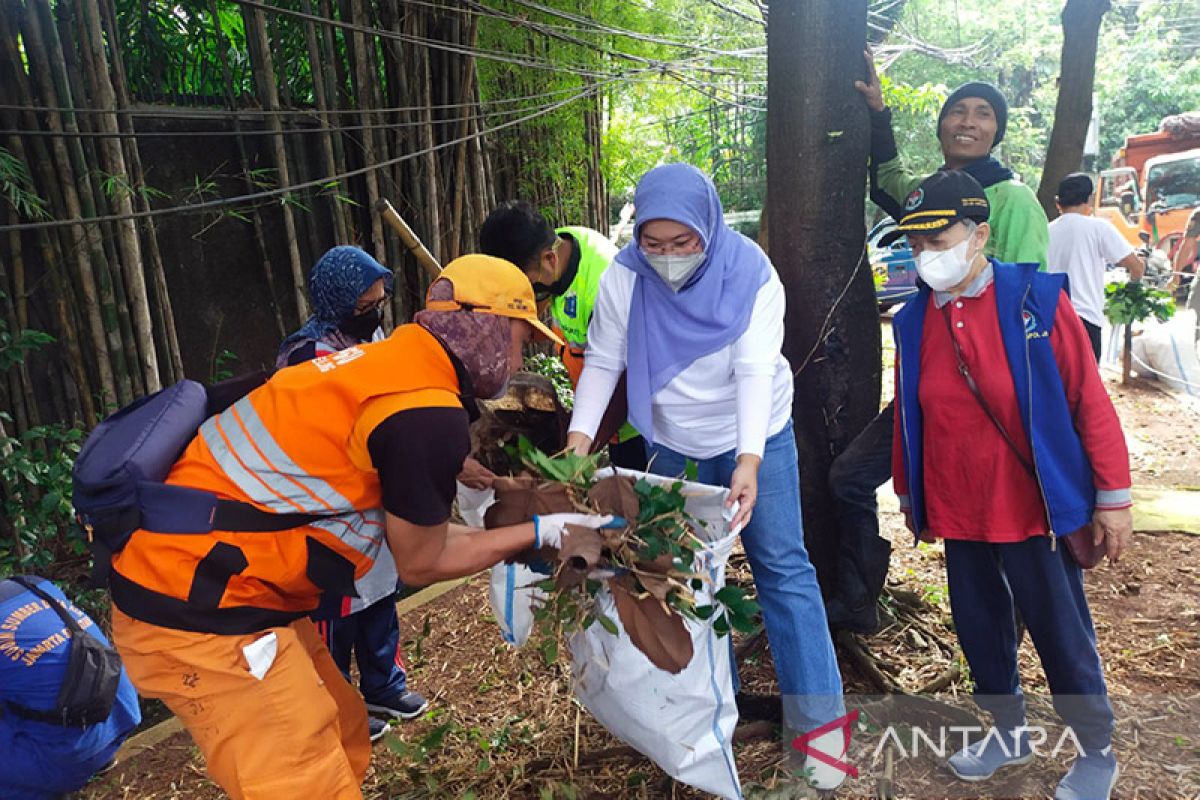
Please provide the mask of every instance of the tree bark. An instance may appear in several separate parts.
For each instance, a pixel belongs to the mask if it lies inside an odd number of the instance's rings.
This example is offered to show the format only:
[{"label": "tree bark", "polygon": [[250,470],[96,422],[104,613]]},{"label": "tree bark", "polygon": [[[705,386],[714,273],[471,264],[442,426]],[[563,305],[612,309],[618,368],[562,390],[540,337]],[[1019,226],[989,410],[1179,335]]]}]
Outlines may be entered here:
[{"label": "tree bark", "polygon": [[867,111],[852,81],[864,75],[867,0],[778,0],[772,4],[768,27],[768,104],[767,133],[768,203],[772,254],[786,291],[787,311],[784,351],[797,375],[794,418],[799,452],[804,524],[808,549],[826,593],[836,582],[837,524],[827,478],[831,462],[878,412],[881,368],[880,329],[870,270],[865,258],[864,202],[869,126]]},{"label": "tree bark", "polygon": [[1111,8],[1110,0],[1067,0],[1061,16],[1063,28],[1063,41],[1059,82],[1054,122],[1051,132],[1038,193],[1038,197],[1049,219],[1053,219],[1059,215],[1054,200],[1060,181],[1067,175],[1081,169],[1084,146],[1092,112],[1092,102],[1099,31],[1104,14]]}]

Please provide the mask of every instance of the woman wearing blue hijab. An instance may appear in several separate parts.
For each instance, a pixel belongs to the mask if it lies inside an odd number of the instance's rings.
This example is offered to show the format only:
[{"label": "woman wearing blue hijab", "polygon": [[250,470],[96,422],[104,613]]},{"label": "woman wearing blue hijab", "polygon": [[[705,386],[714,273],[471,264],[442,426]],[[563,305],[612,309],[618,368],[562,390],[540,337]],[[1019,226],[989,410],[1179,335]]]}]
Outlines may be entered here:
[{"label": "woman wearing blue hijab", "polygon": [[[627,372],[628,419],[646,439],[652,472],[682,477],[688,460],[698,463],[698,481],[730,487],[729,503],[738,505],[732,526],[739,530],[753,572],[784,704],[785,724],[797,734],[810,731],[843,716],[842,687],[814,569],[804,548],[797,455],[792,424],[793,376],[783,352],[784,287],[764,251],[726,225],[717,191],[708,177],[688,164],[669,164],[652,169],[639,181],[634,200],[637,216],[634,238],[602,278],[589,332],[584,371],[578,385],[567,446],[586,453],[622,372]],[[811,758],[806,763],[818,788],[836,788],[845,774]],[[815,739],[810,745],[837,758],[844,754],[843,731],[837,728]]]},{"label": "woman wearing blue hijab", "polygon": [[313,313],[301,328],[289,335],[281,344],[276,362],[276,368],[297,364],[381,337],[382,307],[392,290],[393,274],[364,250],[351,246],[336,246],[327,251],[315,264],[308,277],[309,296],[313,306]]},{"label": "woman wearing blue hijab", "polygon": [[[428,707],[424,696],[407,688],[407,674],[401,653],[399,624],[393,600],[399,582],[393,559],[381,557],[364,577],[355,582],[358,598],[326,594],[311,617],[340,670],[350,682],[352,653],[359,667],[359,686],[370,713],[370,736],[374,742],[389,731],[388,718],[413,719]],[[277,356],[276,368],[286,367],[382,338],[382,308],[393,286],[393,273],[361,248],[337,245],[326,252],[311,269],[307,283],[314,313],[303,326],[284,340]]]}]

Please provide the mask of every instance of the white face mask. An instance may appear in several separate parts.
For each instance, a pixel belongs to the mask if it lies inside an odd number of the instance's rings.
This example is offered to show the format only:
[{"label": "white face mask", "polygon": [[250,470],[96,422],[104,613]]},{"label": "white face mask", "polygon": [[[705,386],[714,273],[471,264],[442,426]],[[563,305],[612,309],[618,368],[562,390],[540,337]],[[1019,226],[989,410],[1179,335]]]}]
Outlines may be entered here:
[{"label": "white face mask", "polygon": [[921,279],[933,289],[937,291],[946,291],[962,282],[969,272],[972,259],[967,257],[971,237],[946,250],[940,251],[924,250],[918,257],[917,270]]},{"label": "white face mask", "polygon": [[707,255],[702,251],[687,255],[650,254],[643,251],[644,256],[649,264],[662,279],[674,292],[678,292],[704,260]]}]

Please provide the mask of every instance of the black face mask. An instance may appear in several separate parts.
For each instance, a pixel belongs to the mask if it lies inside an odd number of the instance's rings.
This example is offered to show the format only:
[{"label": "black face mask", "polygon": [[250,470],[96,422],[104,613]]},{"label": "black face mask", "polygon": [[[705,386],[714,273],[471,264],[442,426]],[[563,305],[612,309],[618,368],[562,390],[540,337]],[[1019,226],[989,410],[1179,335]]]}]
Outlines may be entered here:
[{"label": "black face mask", "polygon": [[360,314],[355,314],[342,321],[339,325],[339,330],[347,335],[360,341],[369,341],[380,324],[382,317],[381,308],[375,307],[368,311]]},{"label": "black face mask", "polygon": [[571,269],[568,267],[553,284],[546,284],[539,282],[532,283],[532,287],[534,291],[536,300],[540,302],[549,298],[563,295],[568,290],[575,278],[577,273],[577,269]]}]

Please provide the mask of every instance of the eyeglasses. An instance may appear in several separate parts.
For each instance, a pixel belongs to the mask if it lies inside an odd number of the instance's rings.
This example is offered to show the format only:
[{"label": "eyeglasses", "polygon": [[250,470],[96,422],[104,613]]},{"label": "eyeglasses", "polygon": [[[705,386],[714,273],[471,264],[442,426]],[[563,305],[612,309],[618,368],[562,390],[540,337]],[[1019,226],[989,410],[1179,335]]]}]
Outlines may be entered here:
[{"label": "eyeglasses", "polygon": [[382,311],[390,298],[390,294],[386,294],[375,302],[364,305],[360,304],[356,306],[354,313],[355,317],[367,314],[375,310]]}]

